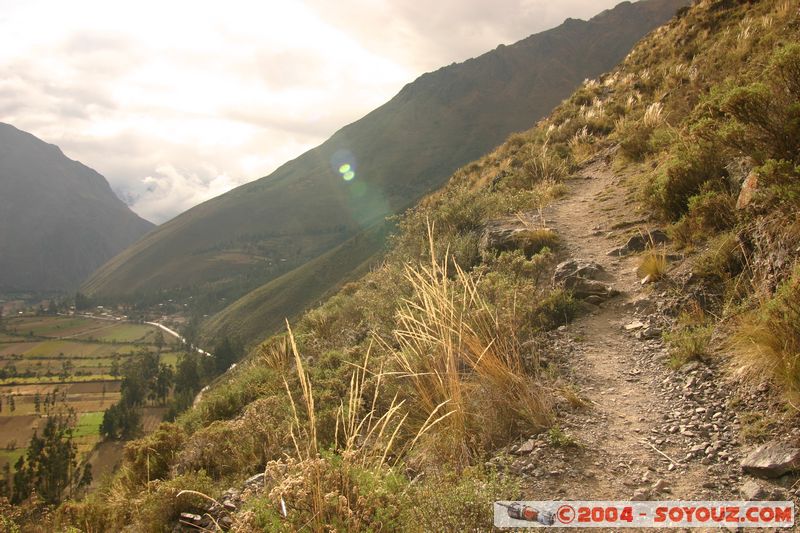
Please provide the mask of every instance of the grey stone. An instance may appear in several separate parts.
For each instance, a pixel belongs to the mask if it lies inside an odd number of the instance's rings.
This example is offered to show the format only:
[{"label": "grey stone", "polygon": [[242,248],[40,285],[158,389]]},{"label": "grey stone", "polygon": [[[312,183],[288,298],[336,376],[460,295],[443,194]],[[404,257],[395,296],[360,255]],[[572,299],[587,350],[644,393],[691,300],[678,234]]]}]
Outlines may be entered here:
[{"label": "grey stone", "polygon": [[193,513],[184,512],[180,514],[180,520],[194,524],[199,524],[203,518],[201,516]]},{"label": "grey stone", "polygon": [[769,499],[769,493],[763,487],[753,480],[749,480],[740,487],[740,494],[743,499],[751,501],[764,500]]},{"label": "grey stone", "polygon": [[691,361],[681,366],[679,370],[684,373],[688,373],[699,368],[700,368],[701,363],[697,361]]},{"label": "grey stone", "polygon": [[595,306],[598,306],[606,301],[606,298],[603,297],[598,295],[590,295],[584,299],[584,302]]},{"label": "grey stone", "polygon": [[653,326],[649,326],[637,334],[640,339],[652,339],[661,337],[662,333],[661,329]]},{"label": "grey stone", "polygon": [[778,443],[768,443],[755,449],[746,457],[742,460],[741,464],[742,468],[745,472],[758,477],[769,478],[774,478],[779,477],[789,472],[796,470],[800,467],[800,449],[786,444]]},{"label": "grey stone", "polygon": [[497,252],[517,250],[522,250],[528,257],[538,252],[544,247],[538,235],[542,232],[553,232],[550,228],[542,227],[534,223],[538,217],[532,215],[525,219],[521,219],[517,217],[511,217],[489,221],[486,225],[479,244],[481,251],[488,251]]},{"label": "grey stone", "polygon": [[260,488],[263,488],[265,481],[265,474],[263,472],[252,476],[246,480],[244,484],[246,488],[248,488],[252,490]]},{"label": "grey stone", "polygon": [[530,454],[534,450],[535,446],[535,440],[531,439],[525,442],[518,447],[513,453],[519,455]]},{"label": "grey stone", "polygon": [[655,493],[664,492],[668,490],[668,484],[664,479],[660,479],[653,485],[652,490]]},{"label": "grey stone", "polygon": [[574,297],[578,299],[585,299],[591,296],[597,296],[604,299],[607,299],[618,294],[618,291],[599,281],[580,278],[576,278],[570,289],[571,289]]},{"label": "grey stone", "polygon": [[663,230],[657,229],[652,230],[634,235],[622,246],[609,251],[607,255],[612,256],[622,256],[645,250],[651,243],[656,245],[665,243],[669,240],[667,235]]},{"label": "grey stone", "polygon": [[566,288],[572,288],[569,286],[570,280],[581,278],[596,280],[604,271],[603,267],[598,263],[591,261],[586,261],[571,259],[558,264],[553,275],[553,280],[555,284],[564,284]]}]

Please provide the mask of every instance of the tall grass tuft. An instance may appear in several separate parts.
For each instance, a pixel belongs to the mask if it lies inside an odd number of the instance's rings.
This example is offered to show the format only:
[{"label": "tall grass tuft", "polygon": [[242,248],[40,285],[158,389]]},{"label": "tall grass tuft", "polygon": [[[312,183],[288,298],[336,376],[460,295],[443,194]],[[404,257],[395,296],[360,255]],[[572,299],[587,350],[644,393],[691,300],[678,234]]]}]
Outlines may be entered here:
[{"label": "tall grass tuft", "polygon": [[775,296],[750,313],[740,319],[731,341],[738,372],[741,376],[754,378],[760,381],[767,377],[779,386],[784,392],[788,402],[794,409],[800,411],[800,267],[796,267],[793,276],[780,287]]},{"label": "tall grass tuft", "polygon": [[637,272],[640,278],[646,278],[650,281],[656,281],[662,278],[666,274],[667,266],[666,250],[665,246],[658,247],[650,234],[648,234],[649,242],[647,248],[643,253],[641,257]]},{"label": "tall grass tuft", "polygon": [[287,323],[287,341],[293,359],[301,396],[297,401],[288,380],[283,380],[294,417],[290,431],[296,454],[283,460],[269,462],[265,471],[269,505],[264,511],[260,526],[267,529],[306,530],[318,532],[336,530],[357,531],[366,530],[373,521],[399,517],[399,508],[392,504],[392,495],[397,496],[397,484],[403,484],[402,477],[396,473],[394,467],[430,429],[449,416],[437,405],[425,420],[410,433],[403,431],[407,417],[405,404],[396,395],[388,402],[383,401],[385,374],[381,365],[376,372],[369,368],[371,349],[367,350],[362,363],[353,367],[347,399],[341,402],[336,419],[336,430],[332,449],[324,450],[317,437],[317,421],[312,384],[298,350],[292,330]]},{"label": "tall grass tuft", "polygon": [[531,146],[530,158],[522,164],[531,185],[546,180],[559,181],[566,177],[569,172],[569,168],[566,162],[557,155],[552,152],[549,146],[549,137],[542,143]]},{"label": "tall grass tuft", "polygon": [[409,384],[402,390],[409,403],[410,422],[415,425],[438,415],[443,405],[449,415],[438,425],[434,438],[426,440],[426,451],[458,466],[467,466],[480,450],[522,429],[529,434],[547,427],[552,417],[549,396],[535,377],[525,373],[519,344],[513,330],[498,321],[497,316],[479,294],[475,281],[456,264],[453,276],[448,271],[448,256],[438,260],[434,252],[433,228],[428,227],[431,258],[430,265],[406,266],[406,276],[413,293],[400,309],[394,334],[395,345],[384,343],[399,369],[399,376]]}]

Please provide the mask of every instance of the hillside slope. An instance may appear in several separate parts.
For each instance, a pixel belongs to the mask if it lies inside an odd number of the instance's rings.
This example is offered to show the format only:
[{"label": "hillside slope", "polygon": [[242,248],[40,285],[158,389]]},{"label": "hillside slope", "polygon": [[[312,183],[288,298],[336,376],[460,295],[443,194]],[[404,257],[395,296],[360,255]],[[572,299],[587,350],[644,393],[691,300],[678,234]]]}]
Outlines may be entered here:
[{"label": "hillside slope", "polygon": [[[230,301],[324,253],[388,216],[410,206],[422,196],[440,186],[453,170],[499,144],[508,133],[523,129],[541,117],[583,81],[613,67],[647,31],[668,19],[685,0],[649,0],[633,4],[627,2],[588,21],[569,20],[559,27],[497,49],[479,57],[426,74],[404,88],[393,99],[360,120],[341,129],[327,141],[265,177],[198,206],[175,218],[101,267],[83,287],[88,294],[102,297],[144,295],[161,290],[184,289],[183,294],[217,295],[217,309],[223,297]],[[299,295],[308,303],[322,295],[318,293]]]},{"label": "hillside slope", "polygon": [[[124,465],[106,491],[60,509],[62,522],[109,530],[123,524],[171,531],[181,511],[198,514],[196,526],[244,531],[367,531],[379,521],[386,531],[490,531],[497,500],[532,500],[547,497],[580,500],[791,500],[797,505],[799,472],[795,461],[800,383],[800,149],[800,0],[762,1],[709,0],[698,2],[642,41],[616,70],[586,83],[546,119],[455,174],[444,187],[403,216],[384,263],[293,323],[289,332],[264,342],[210,387],[196,406],[152,435],[129,444]],[[762,444],[779,465],[759,467],[749,453]],[[218,499],[214,504],[182,489],[193,489]]]},{"label": "hillside slope", "polygon": [[93,170],[64,156],[61,150],[7,124],[0,123],[0,290],[32,290],[37,291],[74,289],[102,264],[154,228],[153,224],[137,216],[114,194],[105,178]]}]

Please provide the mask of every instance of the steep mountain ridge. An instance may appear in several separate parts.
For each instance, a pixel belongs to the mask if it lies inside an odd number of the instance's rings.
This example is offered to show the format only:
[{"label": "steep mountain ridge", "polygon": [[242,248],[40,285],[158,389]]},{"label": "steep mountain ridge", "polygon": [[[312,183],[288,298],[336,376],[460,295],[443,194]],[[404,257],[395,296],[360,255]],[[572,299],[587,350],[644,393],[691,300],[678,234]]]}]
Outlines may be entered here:
[{"label": "steep mountain ridge", "polygon": [[[277,169],[274,173],[196,207],[170,221],[99,269],[84,286],[85,292],[98,297],[125,297],[182,289],[184,294],[203,294],[217,300],[209,304],[210,309],[220,309],[222,299],[241,296],[337,246],[391,214],[403,210],[440,185],[453,170],[499,144],[508,133],[524,128],[545,114],[583,80],[614,66],[642,35],[668,18],[687,2],[676,0],[650,0],[633,4],[626,2],[586,22],[571,20],[561,26],[475,58],[424,75],[401,90],[391,101],[334,134],[327,142]],[[307,305],[325,294],[315,290],[306,294],[296,294]],[[340,168],[346,163],[354,173],[348,181]],[[274,309],[269,309],[258,316],[265,319]],[[298,275],[292,278],[298,284],[304,283]]]},{"label": "steep mountain ridge", "polygon": [[68,159],[60,149],[10,125],[0,123],[0,289],[38,291],[74,289],[100,265],[156,226],[132,212],[114,193],[104,177],[79,162]]}]

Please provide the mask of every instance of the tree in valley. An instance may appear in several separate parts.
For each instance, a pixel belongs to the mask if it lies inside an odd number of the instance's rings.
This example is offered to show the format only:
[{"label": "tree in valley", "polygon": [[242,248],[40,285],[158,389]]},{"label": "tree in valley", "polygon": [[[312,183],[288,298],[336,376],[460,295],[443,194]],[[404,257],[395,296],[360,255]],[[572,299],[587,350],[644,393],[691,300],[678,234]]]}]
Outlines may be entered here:
[{"label": "tree in valley", "polygon": [[75,296],[75,308],[77,311],[81,311],[89,309],[91,305],[90,299],[81,292],[77,292]]},{"label": "tree in valley", "polygon": [[163,332],[161,328],[157,328],[154,339],[154,343],[157,349],[160,354],[162,350],[166,343]]},{"label": "tree in valley", "polygon": [[115,439],[129,440],[139,435],[141,428],[141,416],[139,410],[135,407],[121,401],[110,406],[104,413],[103,419],[100,428],[100,433],[105,437]]},{"label": "tree in valley", "polygon": [[55,504],[59,502],[67,489],[72,487],[77,480],[77,447],[73,441],[73,428],[75,420],[75,411],[70,409],[65,413],[47,413],[41,435],[36,430],[27,448],[26,456],[20,457],[15,467],[12,502],[19,503],[27,499],[34,490],[46,503]]},{"label": "tree in valley", "polygon": [[109,438],[129,439],[139,434],[141,422],[141,414],[140,410],[147,402],[165,404],[175,381],[174,372],[170,366],[160,362],[160,354],[143,351],[125,361],[121,368],[122,379],[120,400],[106,409],[100,428],[101,434]]},{"label": "tree in valley", "polygon": [[224,336],[216,345],[213,353],[213,357],[216,374],[220,374],[224,372],[233,364],[240,360],[243,355],[244,351],[242,344],[228,336]]}]

